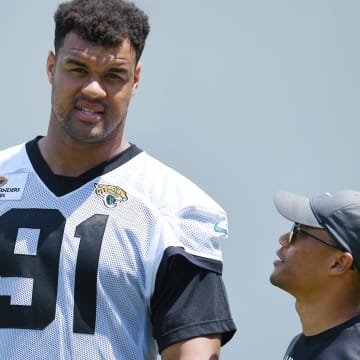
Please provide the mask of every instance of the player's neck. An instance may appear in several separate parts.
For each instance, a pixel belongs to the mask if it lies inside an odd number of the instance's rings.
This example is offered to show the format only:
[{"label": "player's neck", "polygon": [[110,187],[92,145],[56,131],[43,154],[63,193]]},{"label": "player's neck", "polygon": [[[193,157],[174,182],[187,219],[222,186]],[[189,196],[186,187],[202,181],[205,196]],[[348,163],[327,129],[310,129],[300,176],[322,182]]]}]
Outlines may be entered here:
[{"label": "player's neck", "polygon": [[130,145],[124,138],[117,144],[109,142],[91,144],[69,141],[65,138],[55,139],[49,134],[45,137],[40,139],[38,143],[39,149],[46,163],[54,174],[59,175],[73,177],[77,177],[89,170],[102,163],[109,160],[129,147]]},{"label": "player's neck", "polygon": [[319,301],[310,303],[302,301],[296,300],[296,309],[299,315],[302,326],[303,335],[310,336],[315,335],[341,324],[360,313],[358,305],[347,303],[340,304],[331,302],[326,300],[325,296]]}]

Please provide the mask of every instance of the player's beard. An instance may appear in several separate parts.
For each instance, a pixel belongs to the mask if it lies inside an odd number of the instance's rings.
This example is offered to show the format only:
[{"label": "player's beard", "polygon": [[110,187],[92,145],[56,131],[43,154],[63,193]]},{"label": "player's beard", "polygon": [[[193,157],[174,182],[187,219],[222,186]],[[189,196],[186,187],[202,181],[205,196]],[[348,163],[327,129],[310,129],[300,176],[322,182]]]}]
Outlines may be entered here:
[{"label": "player's beard", "polygon": [[276,276],[275,276],[273,272],[270,276],[269,280],[272,285],[277,286]]},{"label": "player's beard", "polygon": [[270,276],[270,283],[275,286],[285,290],[284,287],[286,288],[286,274],[282,274],[281,270],[275,268]]},{"label": "player's beard", "polygon": [[[126,117],[126,113],[122,115],[118,113],[115,118],[110,121],[103,121],[99,122],[93,127],[87,131],[76,126],[76,120],[71,113],[66,111],[62,109],[57,110],[52,106],[52,112],[53,116],[63,130],[72,140],[81,142],[90,143],[94,143],[103,141],[107,138],[118,129]],[[105,119],[106,110],[103,115]],[[75,106],[73,103],[72,110]]]}]

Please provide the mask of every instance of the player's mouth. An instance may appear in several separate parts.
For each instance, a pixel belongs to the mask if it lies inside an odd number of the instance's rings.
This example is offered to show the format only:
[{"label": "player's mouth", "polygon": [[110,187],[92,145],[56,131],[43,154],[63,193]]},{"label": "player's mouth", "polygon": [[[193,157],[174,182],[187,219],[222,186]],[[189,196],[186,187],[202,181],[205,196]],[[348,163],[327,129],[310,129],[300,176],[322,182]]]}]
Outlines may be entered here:
[{"label": "player's mouth", "polygon": [[99,121],[104,114],[105,110],[105,108],[102,104],[96,103],[90,103],[86,101],[80,101],[76,104],[75,109],[76,113],[77,111],[77,116],[83,121],[94,122]]},{"label": "player's mouth", "polygon": [[80,108],[82,109],[77,109],[79,110],[83,113],[88,115],[97,114],[101,114],[104,112],[100,111],[96,111],[92,109],[86,108]]},{"label": "player's mouth", "polygon": [[91,123],[99,121],[102,117],[104,113],[103,111],[96,111],[92,109],[86,108],[75,108],[76,114],[77,112],[77,117],[82,121]]},{"label": "player's mouth", "polygon": [[278,257],[278,259],[274,260],[273,264],[275,265],[273,266],[279,265],[285,262],[285,260],[281,254],[280,251],[277,251],[276,254]]}]

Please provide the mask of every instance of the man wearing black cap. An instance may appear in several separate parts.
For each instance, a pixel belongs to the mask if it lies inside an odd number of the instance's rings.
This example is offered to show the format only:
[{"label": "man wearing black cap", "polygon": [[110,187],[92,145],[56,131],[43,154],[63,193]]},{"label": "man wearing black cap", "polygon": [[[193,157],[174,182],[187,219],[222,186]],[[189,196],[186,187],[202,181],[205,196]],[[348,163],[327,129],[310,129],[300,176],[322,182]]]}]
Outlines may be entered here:
[{"label": "man wearing black cap", "polygon": [[281,247],[277,252],[278,259],[274,263],[274,270],[270,278],[271,283],[296,297],[296,308],[302,324],[302,333],[292,339],[283,360],[360,360],[360,202],[360,192],[345,190],[331,194],[327,193],[319,196],[308,198],[285,192],[276,192],[274,198],[275,205],[280,214],[294,223],[292,231],[281,236],[279,240]]}]

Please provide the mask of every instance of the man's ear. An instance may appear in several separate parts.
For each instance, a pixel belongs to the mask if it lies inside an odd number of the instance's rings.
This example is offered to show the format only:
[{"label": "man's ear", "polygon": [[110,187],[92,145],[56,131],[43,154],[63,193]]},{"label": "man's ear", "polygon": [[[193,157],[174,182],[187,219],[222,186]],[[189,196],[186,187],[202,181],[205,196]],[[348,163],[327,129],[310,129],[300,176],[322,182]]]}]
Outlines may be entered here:
[{"label": "man's ear", "polygon": [[134,96],[139,85],[140,81],[142,67],[142,63],[138,63],[135,68],[134,75],[134,80],[132,92],[132,96]]},{"label": "man's ear", "polygon": [[353,263],[353,256],[348,252],[338,252],[340,253],[333,257],[333,259],[331,265],[331,272],[335,275],[339,275],[343,273],[352,267]]},{"label": "man's ear", "polygon": [[53,82],[53,80],[55,68],[55,62],[56,62],[55,58],[55,54],[51,51],[50,51],[47,58],[47,63],[46,68],[48,79],[51,85]]}]

